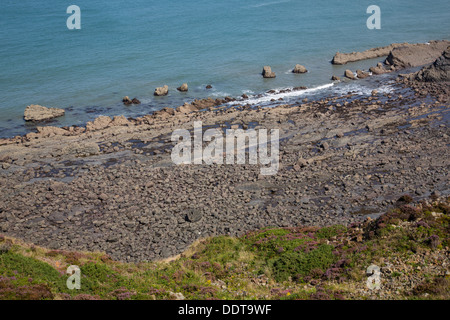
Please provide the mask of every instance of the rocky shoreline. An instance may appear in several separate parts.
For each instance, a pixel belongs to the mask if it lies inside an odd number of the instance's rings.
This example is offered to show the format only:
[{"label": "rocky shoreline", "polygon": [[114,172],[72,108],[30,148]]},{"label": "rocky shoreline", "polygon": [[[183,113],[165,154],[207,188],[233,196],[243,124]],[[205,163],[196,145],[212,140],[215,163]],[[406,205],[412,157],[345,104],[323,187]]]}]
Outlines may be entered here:
[{"label": "rocky shoreline", "polygon": [[[215,235],[238,235],[267,226],[283,227],[305,225],[321,226],[356,221],[376,216],[395,204],[402,194],[413,194],[418,200],[432,195],[450,195],[448,171],[450,155],[448,146],[449,96],[449,82],[419,82],[400,75],[391,93],[372,92],[371,96],[359,96],[351,92],[310,102],[306,101],[269,108],[241,105],[229,107],[220,106],[232,98],[197,100],[174,109],[170,107],[136,119],[100,117],[82,127],[39,127],[38,132],[0,141],[0,232],[52,249],[102,251],[121,261],[145,261],[162,259],[179,254],[196,240]],[[224,130],[230,127],[280,129],[280,168],[276,176],[260,176],[259,165],[174,165],[169,154],[174,145],[170,136],[175,129],[192,129],[194,121],[202,121],[204,129],[214,127]],[[196,219],[188,218],[194,212]]]}]

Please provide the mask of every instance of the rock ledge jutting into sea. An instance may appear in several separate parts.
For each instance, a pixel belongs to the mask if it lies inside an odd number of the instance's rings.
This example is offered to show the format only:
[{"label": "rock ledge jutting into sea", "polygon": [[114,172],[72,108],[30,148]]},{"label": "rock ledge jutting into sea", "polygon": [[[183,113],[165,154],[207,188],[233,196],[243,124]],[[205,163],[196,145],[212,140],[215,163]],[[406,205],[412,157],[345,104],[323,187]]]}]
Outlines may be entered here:
[{"label": "rock ledge jutting into sea", "polygon": [[43,106],[37,105],[30,105],[28,106],[27,106],[24,112],[24,120],[27,121],[43,121],[62,116],[66,113],[64,109],[54,108],[48,108]]}]

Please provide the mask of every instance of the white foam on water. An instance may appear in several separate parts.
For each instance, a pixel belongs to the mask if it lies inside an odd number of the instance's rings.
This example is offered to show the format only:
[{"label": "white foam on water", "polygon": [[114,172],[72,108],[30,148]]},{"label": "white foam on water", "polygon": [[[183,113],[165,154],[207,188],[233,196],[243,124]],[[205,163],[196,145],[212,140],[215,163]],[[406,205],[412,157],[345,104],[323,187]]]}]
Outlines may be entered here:
[{"label": "white foam on water", "polygon": [[277,100],[281,98],[296,97],[302,96],[304,95],[308,95],[331,87],[334,86],[334,83],[330,83],[316,87],[302,90],[291,91],[289,92],[279,93],[279,90],[275,90],[278,91],[272,94],[265,94],[261,97],[256,97],[254,98],[250,97],[250,99],[246,100],[246,103],[251,104],[258,104],[271,101],[273,99]]},{"label": "white foam on water", "polygon": [[222,98],[228,96],[232,96],[229,93],[218,91],[214,92],[213,93],[212,91],[211,96],[216,97],[220,97]]},{"label": "white foam on water", "polygon": [[279,4],[284,3],[290,2],[290,0],[284,0],[280,1],[270,2],[262,3],[249,6],[252,8],[257,8],[267,6]]},{"label": "white foam on water", "polygon": [[361,95],[371,95],[372,91],[377,89],[378,93],[391,93],[394,91],[394,87],[391,85],[383,85],[379,87],[369,87],[363,86],[359,84],[355,84],[351,83],[353,84],[348,84],[343,86],[337,87],[336,86],[335,92],[336,94],[345,95],[349,92],[353,92],[354,94]]}]

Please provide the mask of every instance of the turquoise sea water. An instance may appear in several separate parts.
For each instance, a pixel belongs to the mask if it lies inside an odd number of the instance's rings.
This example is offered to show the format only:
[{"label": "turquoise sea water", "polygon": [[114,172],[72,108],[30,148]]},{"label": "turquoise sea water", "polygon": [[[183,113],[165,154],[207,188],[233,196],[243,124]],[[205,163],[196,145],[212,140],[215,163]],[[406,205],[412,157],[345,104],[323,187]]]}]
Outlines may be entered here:
[{"label": "turquoise sea water", "polygon": [[[25,107],[30,104],[67,108],[66,116],[57,120],[56,125],[82,124],[99,114],[136,116],[167,106],[175,107],[192,98],[233,96],[258,94],[269,89],[302,86],[312,88],[329,84],[331,75],[341,75],[346,68],[367,67],[378,61],[372,61],[335,67],[329,63],[336,51],[346,52],[359,51],[396,42],[424,42],[435,39],[450,39],[450,0],[420,1],[416,0],[378,1],[287,0],[209,1],[118,1],[74,0],[68,1],[2,0],[0,6],[0,137],[22,134],[31,129],[22,119]],[[381,30],[369,30],[366,26],[367,15],[366,10],[369,5],[378,5],[381,10]],[[81,8],[81,30],[67,30],[67,7],[74,4]],[[124,107],[120,100],[126,95],[139,98],[143,103],[138,106]],[[263,65],[270,65],[277,75],[277,79],[263,79],[260,75]],[[155,86],[169,85],[170,93],[165,97],[153,97]],[[310,72],[297,76],[289,72],[297,63],[305,65]],[[184,82],[189,83],[189,93],[179,93],[175,89]],[[204,90],[207,84],[213,84],[213,90]]]}]

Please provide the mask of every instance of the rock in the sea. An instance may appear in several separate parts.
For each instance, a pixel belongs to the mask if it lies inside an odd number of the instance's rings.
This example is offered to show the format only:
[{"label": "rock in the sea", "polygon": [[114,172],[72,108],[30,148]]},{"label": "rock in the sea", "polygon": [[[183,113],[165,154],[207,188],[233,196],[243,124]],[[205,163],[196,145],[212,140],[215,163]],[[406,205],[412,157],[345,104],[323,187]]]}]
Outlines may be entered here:
[{"label": "rock in the sea", "polygon": [[168,86],[166,85],[162,86],[164,87],[159,87],[155,89],[154,94],[156,96],[164,96],[168,94]]},{"label": "rock in the sea", "polygon": [[27,121],[41,121],[50,119],[62,116],[66,113],[64,109],[54,108],[48,108],[43,106],[37,105],[30,105],[28,106],[27,106],[24,112],[24,120]]},{"label": "rock in the sea", "polygon": [[388,46],[382,47],[374,48],[361,52],[343,53],[337,52],[332,60],[332,64],[341,65],[351,62],[369,59],[385,56],[387,56],[392,49],[410,44],[406,43],[395,43]]},{"label": "rock in the sea", "polygon": [[276,76],[274,72],[272,71],[270,66],[264,66],[263,69],[262,74],[264,78],[275,78]]},{"label": "rock in the sea", "polygon": [[184,83],[179,87],[176,89],[181,92],[186,92],[188,91],[188,87],[187,83]]},{"label": "rock in the sea", "polygon": [[132,100],[127,96],[125,96],[122,100],[122,102],[126,105],[130,105],[132,104]]},{"label": "rock in the sea", "polygon": [[367,78],[369,75],[370,74],[359,69],[356,70],[357,76],[360,80],[361,79]]},{"label": "rock in the sea", "polygon": [[141,102],[136,98],[131,99],[127,96],[125,96],[122,100],[122,102],[126,105],[136,104],[140,104]]},{"label": "rock in the sea", "polygon": [[389,72],[390,72],[390,70],[386,70],[383,65],[382,63],[378,63],[376,67],[371,67],[370,66],[369,71],[376,75],[383,74]]},{"label": "rock in the sea", "polygon": [[296,65],[292,71],[294,73],[306,73],[307,71],[307,70],[303,65],[297,64]]},{"label": "rock in the sea", "polygon": [[336,81],[340,81],[340,77],[333,75],[331,78],[331,80]]},{"label": "rock in the sea", "polygon": [[418,72],[417,72],[415,76],[415,80],[429,82],[450,81],[450,45],[437,60],[431,65],[423,68]]},{"label": "rock in the sea", "polygon": [[357,79],[351,70],[347,69],[344,74],[346,78],[353,80],[356,80]]},{"label": "rock in the sea", "polygon": [[209,89],[213,88],[211,87],[213,86],[209,84],[204,88]]}]

